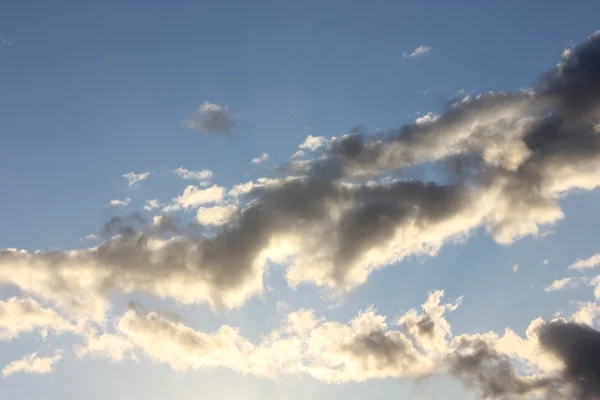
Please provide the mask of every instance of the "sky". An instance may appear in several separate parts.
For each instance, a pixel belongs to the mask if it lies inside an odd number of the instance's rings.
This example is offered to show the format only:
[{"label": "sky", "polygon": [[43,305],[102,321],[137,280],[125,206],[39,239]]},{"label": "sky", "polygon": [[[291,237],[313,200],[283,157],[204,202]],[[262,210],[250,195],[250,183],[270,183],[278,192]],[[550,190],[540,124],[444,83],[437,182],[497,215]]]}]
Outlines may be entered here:
[{"label": "sky", "polygon": [[260,2],[57,1],[51,2],[0,1],[0,395],[1,399],[198,399],[494,399],[600,399],[600,274],[600,60],[599,5],[596,1],[460,2]]}]

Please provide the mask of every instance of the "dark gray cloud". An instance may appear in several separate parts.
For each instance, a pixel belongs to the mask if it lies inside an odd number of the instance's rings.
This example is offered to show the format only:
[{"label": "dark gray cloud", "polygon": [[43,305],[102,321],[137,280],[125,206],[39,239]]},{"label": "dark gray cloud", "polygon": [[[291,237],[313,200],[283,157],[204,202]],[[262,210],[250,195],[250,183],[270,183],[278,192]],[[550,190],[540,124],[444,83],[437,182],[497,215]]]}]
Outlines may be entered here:
[{"label": "dark gray cloud", "polygon": [[513,365],[508,357],[497,352],[486,341],[476,341],[463,342],[456,352],[448,358],[449,370],[450,374],[462,381],[466,386],[479,392],[483,399],[498,399],[510,396],[514,398],[522,398],[537,390],[541,393],[547,394],[563,385],[559,378],[525,378],[518,375]]},{"label": "dark gray cloud", "polygon": [[600,332],[588,326],[572,322],[554,321],[541,327],[539,333],[539,339],[541,346],[561,360],[564,364],[563,376],[565,380],[572,388],[574,398],[583,400],[600,398]]}]

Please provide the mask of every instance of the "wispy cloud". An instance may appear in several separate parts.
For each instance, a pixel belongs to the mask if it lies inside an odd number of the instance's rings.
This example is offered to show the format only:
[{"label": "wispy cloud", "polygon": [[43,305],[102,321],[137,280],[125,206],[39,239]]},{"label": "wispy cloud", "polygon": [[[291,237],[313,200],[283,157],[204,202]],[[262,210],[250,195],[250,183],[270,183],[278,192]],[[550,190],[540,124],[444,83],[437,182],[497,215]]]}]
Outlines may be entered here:
[{"label": "wispy cloud", "polygon": [[160,204],[157,199],[153,199],[149,200],[146,200],[146,203],[143,208],[147,211],[151,211],[155,209],[160,207]]},{"label": "wispy cloud", "polygon": [[13,41],[3,38],[0,38],[0,45],[12,46],[13,45]]},{"label": "wispy cloud", "polygon": [[413,58],[421,56],[427,54],[432,50],[431,46],[424,45],[420,45],[411,52],[406,52],[402,53],[402,57],[405,58]]},{"label": "wispy cloud", "polygon": [[174,172],[182,178],[188,180],[202,180],[207,179],[213,176],[213,172],[211,170],[205,169],[197,171],[190,170],[182,167],[178,167]]},{"label": "wispy cloud", "polygon": [[122,177],[126,179],[127,179],[129,188],[130,187],[134,187],[140,182],[145,180],[149,177],[150,173],[151,172],[146,172],[140,173],[128,172],[130,173],[123,174]]},{"label": "wispy cloud", "polygon": [[579,279],[571,277],[567,278],[558,279],[554,281],[548,286],[544,289],[544,291],[549,292],[556,291],[568,288],[572,288],[578,285],[580,281]]},{"label": "wispy cloud", "polygon": [[252,164],[259,164],[264,162],[269,159],[269,154],[267,153],[262,153],[259,157],[255,158],[254,157],[251,161]]},{"label": "wispy cloud", "polygon": [[575,263],[571,264],[568,268],[574,270],[572,269],[579,270],[584,269],[593,268],[600,264],[600,253],[597,253],[592,256],[586,259],[578,259]]},{"label": "wispy cloud", "polygon": [[108,207],[119,207],[126,206],[130,203],[131,199],[132,198],[125,198],[127,199],[119,200],[121,199],[116,199],[110,200],[110,201],[107,206]]},{"label": "wispy cloud", "polygon": [[37,352],[28,354],[22,360],[15,360],[2,369],[3,376],[7,377],[17,372],[33,374],[47,374],[53,372],[54,366],[55,363],[62,359],[61,352],[57,352],[53,357],[38,357]]}]

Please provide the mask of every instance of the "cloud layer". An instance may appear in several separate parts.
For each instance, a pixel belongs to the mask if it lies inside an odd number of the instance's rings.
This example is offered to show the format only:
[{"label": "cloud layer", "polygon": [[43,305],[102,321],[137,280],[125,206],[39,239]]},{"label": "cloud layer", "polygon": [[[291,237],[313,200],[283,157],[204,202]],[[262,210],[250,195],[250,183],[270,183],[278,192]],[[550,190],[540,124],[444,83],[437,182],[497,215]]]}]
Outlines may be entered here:
[{"label": "cloud layer", "polygon": [[[0,283],[18,288],[22,294],[36,299],[11,299],[1,303],[0,338],[8,340],[26,331],[75,332],[84,338],[76,353],[81,357],[103,357],[115,361],[136,359],[136,351],[179,370],[222,367],[265,377],[302,373],[330,383],[382,378],[413,378],[448,372],[485,397],[519,396],[558,393],[565,398],[583,399],[597,394],[598,371],[591,357],[573,357],[583,350],[568,338],[579,338],[595,357],[599,333],[577,322],[593,320],[597,309],[587,304],[573,320],[533,321],[524,339],[508,329],[502,336],[491,333],[454,336],[445,315],[459,306],[460,301],[442,304],[442,291],[432,293],[421,310],[412,310],[399,318],[392,327],[373,309],[365,310],[347,324],[320,319],[309,309],[289,314],[283,327],[275,330],[259,342],[249,340],[229,325],[211,333],[198,331],[162,314],[133,307],[114,322],[115,333],[81,330],[71,319],[99,326],[107,321],[113,295],[139,293],[175,300],[177,304],[207,303],[216,310],[236,308],[264,291],[264,277],[274,265],[280,265],[290,286],[313,284],[335,293],[350,290],[366,282],[371,273],[415,255],[434,255],[447,242],[465,239],[475,229],[483,227],[497,243],[507,244],[526,236],[542,234],[544,228],[564,217],[558,200],[575,190],[592,190],[600,185],[600,33],[565,53],[556,67],[544,74],[531,89],[511,93],[493,92],[457,100],[438,116],[429,115],[393,131],[377,135],[355,132],[337,138],[309,137],[299,146],[305,159],[295,158],[278,169],[283,175],[238,184],[233,187],[190,185],[150,220],[136,213],[108,220],[100,234],[101,243],[91,248],[47,251],[0,250]],[[228,107],[206,103],[183,125],[208,133],[227,134],[233,125]],[[47,373],[62,355],[44,359],[32,354],[5,367],[4,375],[20,372]],[[432,168],[438,178],[435,182],[406,179],[404,173],[411,168]],[[174,171],[184,179],[208,179],[213,172],[178,169]],[[186,226],[180,216],[167,213],[195,211],[195,220]],[[554,282],[547,291],[565,288],[575,281],[569,278]],[[597,265],[594,257],[574,263],[573,270]],[[148,175],[132,173],[124,175],[131,187]],[[533,374],[518,374],[513,361],[522,362]],[[422,46],[406,57],[424,54],[431,49]],[[153,200],[145,204],[148,212],[161,205]]]}]

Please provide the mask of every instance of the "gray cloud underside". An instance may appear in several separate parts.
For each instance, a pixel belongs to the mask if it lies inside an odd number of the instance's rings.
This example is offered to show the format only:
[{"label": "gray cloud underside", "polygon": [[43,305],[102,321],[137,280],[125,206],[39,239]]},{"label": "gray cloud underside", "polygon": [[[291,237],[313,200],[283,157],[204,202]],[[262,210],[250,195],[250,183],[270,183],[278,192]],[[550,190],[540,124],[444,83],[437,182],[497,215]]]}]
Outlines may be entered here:
[{"label": "gray cloud underside", "polygon": [[[106,240],[97,247],[77,251],[27,252],[10,250],[0,251],[0,282],[11,284],[67,308],[101,317],[108,307],[107,293],[140,291],[189,303],[207,302],[220,309],[241,306],[246,299],[262,291],[264,274],[270,262],[287,264],[287,281],[294,285],[308,282],[345,291],[365,282],[371,272],[414,254],[434,254],[446,241],[464,237],[473,229],[483,225],[499,243],[509,243],[522,236],[539,234],[541,228],[564,217],[557,199],[573,189],[590,190],[600,185],[600,143],[598,123],[600,99],[600,35],[596,34],[563,56],[557,67],[544,75],[532,90],[513,93],[489,93],[455,102],[439,118],[408,125],[385,136],[371,137],[356,133],[333,140],[323,154],[312,160],[291,163],[288,167],[299,178],[274,180],[272,185],[258,185],[239,197],[246,202],[216,234],[206,237],[201,226],[181,228],[176,220],[166,218],[161,229],[130,217],[117,220],[118,229],[107,231]],[[408,168],[426,164],[436,167],[443,183],[388,179]],[[221,110],[206,104],[210,111]]]}]

